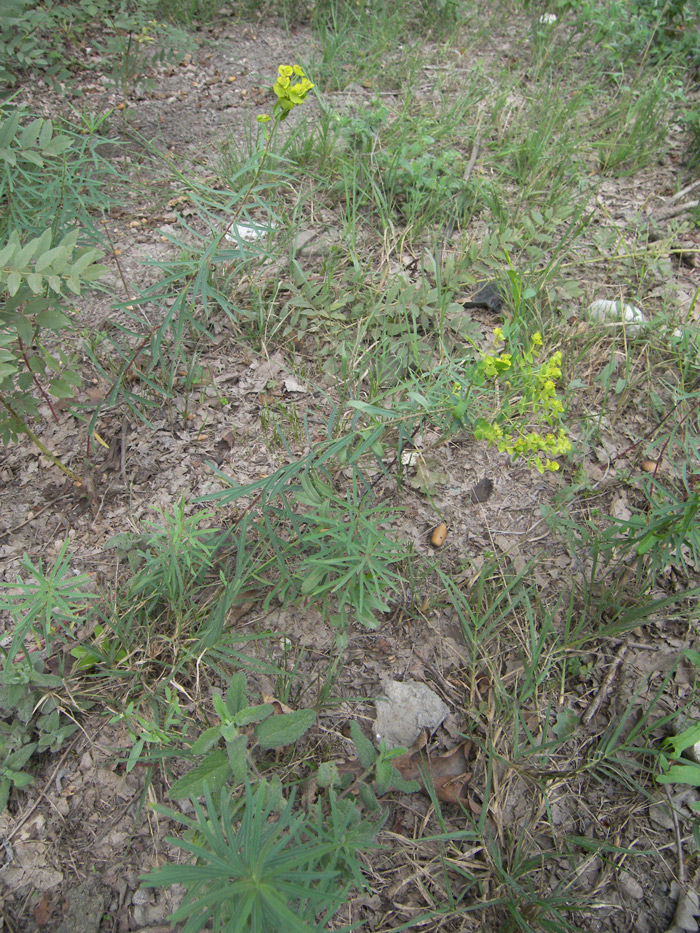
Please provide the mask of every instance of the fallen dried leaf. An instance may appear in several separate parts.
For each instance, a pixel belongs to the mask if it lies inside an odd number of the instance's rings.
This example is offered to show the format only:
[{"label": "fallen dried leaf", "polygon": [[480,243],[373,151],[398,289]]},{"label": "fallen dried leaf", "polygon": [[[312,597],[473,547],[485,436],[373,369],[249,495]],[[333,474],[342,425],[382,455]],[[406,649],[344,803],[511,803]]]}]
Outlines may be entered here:
[{"label": "fallen dried leaf", "polygon": [[[463,789],[471,777],[471,773],[466,770],[471,748],[471,742],[464,742],[445,755],[439,756],[431,756],[422,749],[425,739],[422,735],[417,744],[417,748],[390,761],[405,781],[415,780],[419,783],[423,792],[428,794],[427,787],[432,786],[439,799],[447,803],[468,802]],[[360,778],[365,772],[358,759],[343,762],[339,761],[337,765],[339,774],[351,774],[356,778]]]},{"label": "fallen dried leaf", "polygon": [[466,770],[472,743],[467,741],[442,756],[428,756],[422,748],[392,760],[392,764],[405,780],[417,780],[425,793],[427,785],[432,785],[439,799],[444,802],[453,803],[464,801],[464,788],[472,774]]},{"label": "fallen dried leaf", "polygon": [[493,490],[493,481],[487,477],[483,477],[473,488],[470,493],[470,501],[475,504],[486,502],[491,495]]},{"label": "fallen dried leaf", "polygon": [[665,933],[694,933],[699,929],[696,918],[700,913],[700,900],[693,889],[683,890],[674,882],[671,887],[671,896],[678,894],[678,901],[671,925]]}]

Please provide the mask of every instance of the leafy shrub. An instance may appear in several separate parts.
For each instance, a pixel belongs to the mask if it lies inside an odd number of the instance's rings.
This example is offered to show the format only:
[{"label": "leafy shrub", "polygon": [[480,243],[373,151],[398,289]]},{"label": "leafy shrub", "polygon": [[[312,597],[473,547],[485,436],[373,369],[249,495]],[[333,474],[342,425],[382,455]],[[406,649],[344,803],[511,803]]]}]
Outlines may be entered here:
[{"label": "leafy shrub", "polygon": [[147,887],[181,884],[187,889],[184,901],[171,918],[172,922],[185,921],[184,933],[206,929],[261,933],[278,929],[298,933],[324,929],[344,903],[352,887],[362,882],[358,853],[372,846],[378,825],[362,819],[355,804],[347,799],[340,800],[330,791],[326,814],[320,800],[308,815],[294,811],[294,792],[286,802],[270,793],[269,785],[262,781],[254,789],[246,782],[244,795],[234,802],[224,790],[216,804],[208,787],[205,791],[206,810],[195,797],[193,801],[195,820],[163,807],[154,808],[188,828],[192,838],[169,840],[197,859],[194,864],[164,866],[145,878]]},{"label": "leafy shrub", "polygon": [[88,211],[109,202],[98,186],[107,169],[94,151],[101,140],[96,137],[87,139],[74,132],[57,132],[51,120],[32,117],[24,108],[8,107],[0,109],[0,207],[4,208],[0,220],[0,405],[0,439],[5,444],[17,438],[38,414],[37,392],[51,407],[50,398],[71,398],[80,384],[80,375],[55,336],[47,345],[47,334],[57,335],[72,326],[70,311],[65,304],[65,297],[80,294],[83,287],[97,280],[103,273],[100,250],[84,243],[94,242],[97,235]]},{"label": "leafy shrub", "polygon": [[40,659],[30,657],[6,667],[0,674],[0,810],[5,808],[12,787],[21,788],[33,783],[33,777],[25,769],[32,756],[46,751],[57,752],[65,740],[78,728],[62,714],[50,689],[61,689],[63,685],[62,677],[42,672],[43,664]]}]

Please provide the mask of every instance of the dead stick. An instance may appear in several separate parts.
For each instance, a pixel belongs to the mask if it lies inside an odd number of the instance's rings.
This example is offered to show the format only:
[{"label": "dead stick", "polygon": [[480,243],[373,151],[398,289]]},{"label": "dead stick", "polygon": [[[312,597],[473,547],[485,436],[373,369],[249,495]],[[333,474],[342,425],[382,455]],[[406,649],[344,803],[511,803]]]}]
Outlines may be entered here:
[{"label": "dead stick", "polygon": [[623,660],[627,650],[627,645],[623,643],[618,649],[610,669],[604,679],[596,695],[580,719],[585,726],[592,720],[611,691],[611,687],[616,673]]},{"label": "dead stick", "polygon": [[683,213],[693,210],[700,205],[700,200],[693,200],[664,209],[653,215],[649,218],[654,222],[661,222],[675,217]]},{"label": "dead stick", "polygon": [[672,201],[677,201],[679,200],[695,188],[700,185],[700,179],[695,181],[688,185],[671,198]]},{"label": "dead stick", "polygon": [[473,144],[471,156],[463,177],[463,180],[466,185],[472,173],[478,157],[480,146],[480,138],[477,134]]}]

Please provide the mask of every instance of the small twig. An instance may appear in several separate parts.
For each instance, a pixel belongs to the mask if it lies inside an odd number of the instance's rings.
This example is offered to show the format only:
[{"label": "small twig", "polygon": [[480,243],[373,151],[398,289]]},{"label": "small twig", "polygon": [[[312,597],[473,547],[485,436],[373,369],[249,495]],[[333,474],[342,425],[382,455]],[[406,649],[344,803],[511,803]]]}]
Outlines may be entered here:
[{"label": "small twig", "polygon": [[627,644],[623,643],[618,649],[610,669],[606,675],[596,695],[580,719],[585,726],[592,720],[609,694],[617,671],[622,662],[627,651]]},{"label": "small twig", "polygon": [[652,215],[650,219],[654,222],[662,222],[666,220],[671,219],[681,214],[696,209],[700,204],[700,200],[694,200],[675,205],[660,211]]},{"label": "small twig", "polygon": [[120,474],[126,488],[128,488],[128,484],[125,469],[126,443],[126,428],[127,426],[125,417],[122,421],[121,432],[120,459]]},{"label": "small twig", "polygon": [[[672,408],[662,419],[658,424],[644,434],[643,436],[610,460],[610,464],[614,464],[620,459],[636,448],[646,440],[650,439],[657,433],[666,421],[676,413],[676,409]],[[682,426],[685,421],[699,409],[700,403],[695,403],[679,422],[677,428]],[[663,445],[657,459],[657,469],[662,460],[668,446],[673,435],[670,435]],[[658,472],[655,469],[654,476]]]},{"label": "small twig", "polygon": [[464,173],[463,180],[465,184],[468,182],[476,163],[480,148],[480,136],[476,135],[472,148],[472,151],[469,162]]},{"label": "small twig", "polygon": [[37,375],[32,369],[27,354],[27,352],[21,337],[17,337],[21,355],[28,372],[32,374],[32,380],[49,408],[56,424],[59,420],[51,400],[47,393],[39,381]]},{"label": "small twig", "polygon": [[48,449],[38,437],[20,417],[16,413],[4,398],[0,397],[0,403],[12,416],[21,427],[22,433],[26,433],[30,439],[47,459],[57,466],[78,485],[82,485],[82,480],[79,474],[69,468],[55,455]]},{"label": "small twig", "polygon": [[36,518],[43,514],[46,510],[51,508],[67,496],[68,492],[63,492],[59,495],[55,496],[51,499],[29,518],[25,518],[25,520],[12,528],[9,528],[5,531],[0,531],[0,541],[8,536],[16,534]]},{"label": "small twig", "polygon": [[667,797],[674,826],[674,831],[678,862],[678,877],[680,886],[684,888],[685,882],[685,868],[683,854],[683,849],[678,816],[671,797],[670,789],[668,784],[663,785]]},{"label": "small twig", "polygon": [[132,300],[132,294],[126,279],[114,242],[105,223],[104,229],[104,233],[110,245],[112,256],[118,271],[124,290],[127,299]]},{"label": "small twig", "polygon": [[676,201],[679,200],[695,188],[700,186],[700,179],[695,181],[688,185],[671,198],[672,201]]},{"label": "small twig", "polygon": [[37,808],[45,796],[48,800],[46,789],[54,784],[55,779],[67,758],[74,748],[81,736],[79,733],[70,743],[44,786],[40,791],[36,800],[28,810],[20,816],[12,829],[3,839],[4,842],[10,842],[21,828],[28,820]]}]

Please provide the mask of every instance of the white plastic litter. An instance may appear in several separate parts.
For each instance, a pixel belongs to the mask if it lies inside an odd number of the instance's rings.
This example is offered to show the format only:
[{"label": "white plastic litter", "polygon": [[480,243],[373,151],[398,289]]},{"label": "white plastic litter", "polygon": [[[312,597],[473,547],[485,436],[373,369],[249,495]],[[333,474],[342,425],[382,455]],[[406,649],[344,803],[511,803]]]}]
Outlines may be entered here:
[{"label": "white plastic litter", "polygon": [[597,320],[603,322],[621,323],[626,325],[628,330],[632,333],[637,333],[646,322],[643,313],[638,307],[618,301],[598,299],[591,303],[588,309],[588,319]]},{"label": "white plastic litter", "polygon": [[557,16],[552,13],[545,13],[540,16],[539,21],[540,25],[552,25],[557,22]]},{"label": "white plastic litter", "polygon": [[225,238],[230,241],[235,242],[245,241],[252,242],[264,236],[269,232],[269,228],[262,225],[237,223],[225,232]]}]

